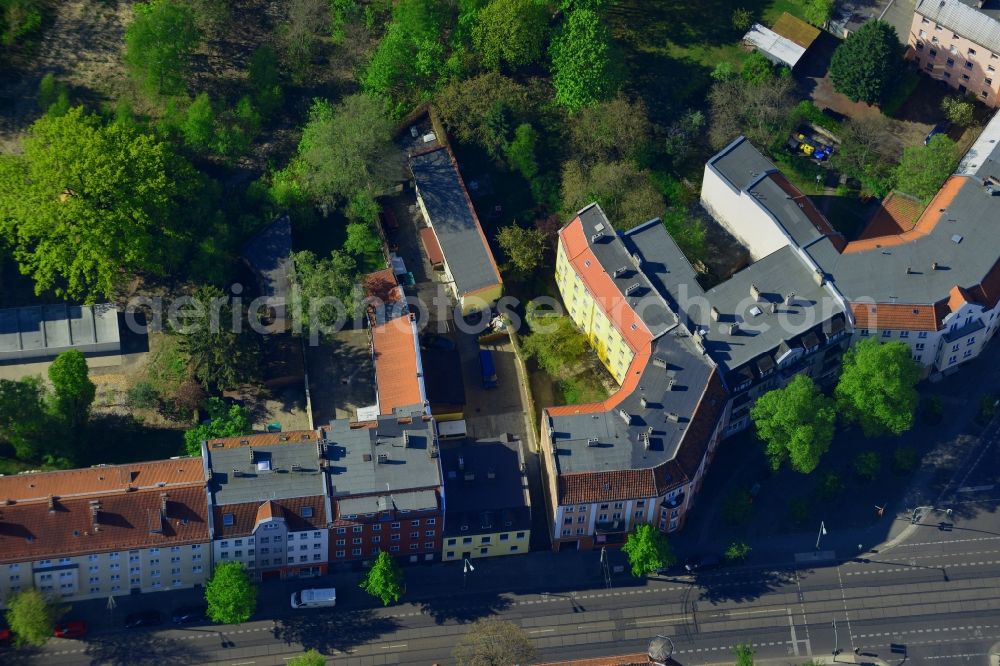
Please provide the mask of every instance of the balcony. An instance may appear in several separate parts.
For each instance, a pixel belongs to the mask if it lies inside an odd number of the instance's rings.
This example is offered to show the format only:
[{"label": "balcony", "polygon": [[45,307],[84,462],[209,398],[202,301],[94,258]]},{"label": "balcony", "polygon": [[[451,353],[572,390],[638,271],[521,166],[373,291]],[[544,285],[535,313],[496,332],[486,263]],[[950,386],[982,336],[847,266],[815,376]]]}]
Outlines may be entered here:
[{"label": "balcony", "polygon": [[664,498],[662,502],[662,507],[669,509],[675,509],[680,507],[684,503],[685,497],[685,493],[680,493],[672,498]]}]

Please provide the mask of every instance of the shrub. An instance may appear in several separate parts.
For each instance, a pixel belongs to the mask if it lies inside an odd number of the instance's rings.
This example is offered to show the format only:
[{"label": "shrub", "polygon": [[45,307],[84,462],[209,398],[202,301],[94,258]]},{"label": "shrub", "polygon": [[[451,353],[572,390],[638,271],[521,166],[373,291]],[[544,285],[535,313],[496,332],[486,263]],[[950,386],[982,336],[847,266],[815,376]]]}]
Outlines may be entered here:
[{"label": "shrub", "polygon": [[750,546],[744,542],[732,542],[725,552],[726,559],[732,562],[742,561],[746,559],[746,558],[752,550]]},{"label": "shrub", "polygon": [[809,501],[805,498],[794,498],[788,501],[788,512],[789,518],[794,525],[800,527],[806,524],[809,517],[810,511]]},{"label": "shrub", "polygon": [[859,454],[856,458],[854,464],[854,470],[858,477],[864,480],[869,481],[874,480],[881,470],[881,460],[879,454],[873,451],[867,451]]},{"label": "shrub", "polygon": [[931,423],[936,423],[940,422],[943,414],[943,401],[940,395],[931,395],[926,398],[923,404],[923,413],[925,420]]},{"label": "shrub", "polygon": [[898,447],[894,453],[894,459],[893,463],[894,471],[899,474],[905,474],[913,471],[918,467],[919,460],[916,449],[909,447]]},{"label": "shrub", "polygon": [[159,396],[156,390],[148,382],[140,382],[128,390],[127,397],[127,403],[130,407],[142,409],[147,409],[155,407],[158,404]]},{"label": "shrub", "polygon": [[997,396],[990,394],[986,394],[981,397],[979,405],[978,418],[980,422],[985,423],[991,420],[997,412],[997,405],[998,401]]},{"label": "shrub", "polygon": [[724,521],[731,526],[736,526],[746,523],[750,518],[752,514],[752,497],[749,491],[745,488],[734,489],[727,497],[722,508]]},{"label": "shrub", "polygon": [[820,498],[825,501],[831,501],[837,498],[843,491],[845,486],[843,481],[839,475],[834,472],[827,472],[821,479],[818,488],[818,493]]}]

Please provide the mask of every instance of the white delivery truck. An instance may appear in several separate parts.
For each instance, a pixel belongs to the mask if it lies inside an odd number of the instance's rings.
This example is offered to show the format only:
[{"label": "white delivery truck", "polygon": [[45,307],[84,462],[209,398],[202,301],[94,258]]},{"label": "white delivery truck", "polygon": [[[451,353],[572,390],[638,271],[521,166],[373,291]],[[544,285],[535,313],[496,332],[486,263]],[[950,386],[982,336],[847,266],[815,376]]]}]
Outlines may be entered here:
[{"label": "white delivery truck", "polygon": [[302,608],[331,607],[335,606],[336,600],[336,588],[320,588],[318,589],[308,589],[292,593],[291,598],[291,607],[295,609]]}]

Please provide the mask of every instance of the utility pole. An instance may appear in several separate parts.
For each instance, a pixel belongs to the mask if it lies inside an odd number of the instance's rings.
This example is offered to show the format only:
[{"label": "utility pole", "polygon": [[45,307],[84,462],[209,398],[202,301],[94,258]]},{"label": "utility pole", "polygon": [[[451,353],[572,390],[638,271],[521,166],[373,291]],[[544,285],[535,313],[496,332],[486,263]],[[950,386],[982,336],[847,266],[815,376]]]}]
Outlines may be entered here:
[{"label": "utility pole", "polygon": [[821,522],[814,550],[817,551],[819,550],[821,537],[827,534],[827,529],[826,531],[825,525],[823,521]]},{"label": "utility pole", "polygon": [[606,546],[602,546],[600,556],[600,560],[602,568],[602,572],[605,580],[606,587],[610,589],[611,585],[609,567],[606,549]]}]

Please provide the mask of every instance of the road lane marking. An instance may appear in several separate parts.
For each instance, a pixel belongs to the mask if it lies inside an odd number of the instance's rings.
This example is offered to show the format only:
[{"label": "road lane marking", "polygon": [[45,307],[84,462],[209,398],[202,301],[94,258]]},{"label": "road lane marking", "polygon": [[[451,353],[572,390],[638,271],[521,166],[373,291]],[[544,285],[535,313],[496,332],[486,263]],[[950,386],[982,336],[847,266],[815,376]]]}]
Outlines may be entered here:
[{"label": "road lane marking", "polygon": [[543,629],[529,630],[528,632],[529,634],[544,633],[554,632],[556,630],[553,628],[546,628],[548,629]]},{"label": "road lane marking", "polygon": [[788,611],[788,608],[774,608],[772,609],[768,609],[745,611],[729,611],[712,615],[709,615],[709,618],[720,617],[728,617],[744,615],[748,615],[768,613],[779,613]]},{"label": "road lane marking", "polygon": [[637,624],[652,624],[664,622],[686,622],[689,618],[686,616],[676,616],[660,618],[654,618],[634,621]]}]

